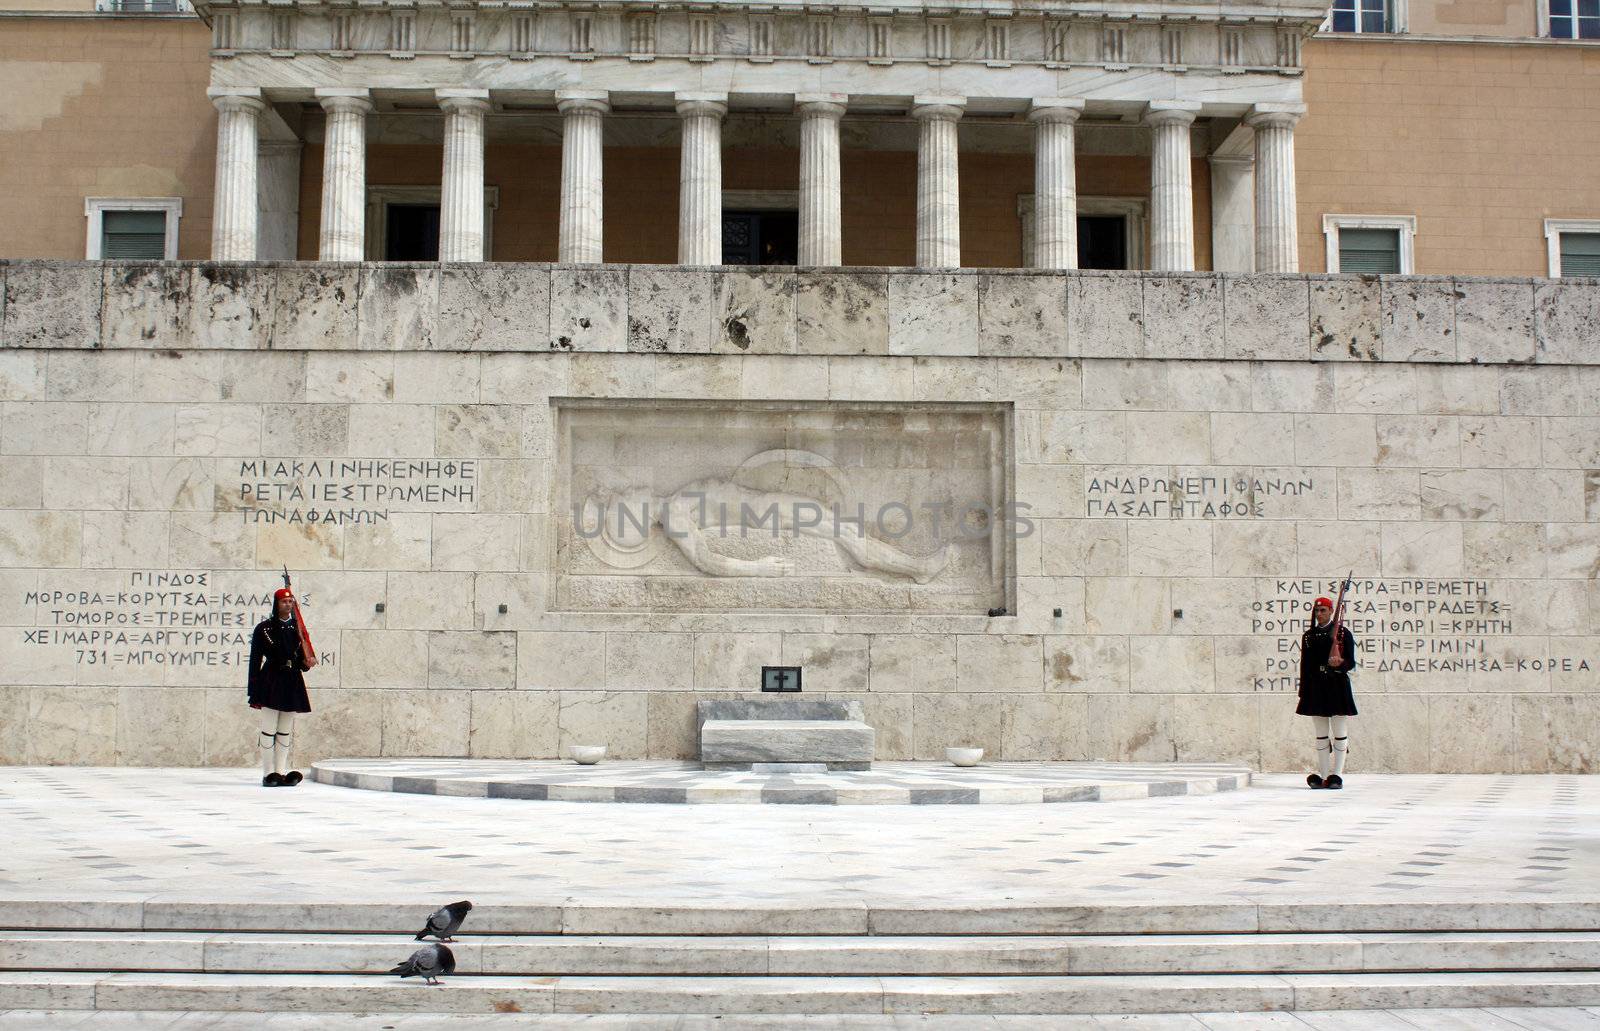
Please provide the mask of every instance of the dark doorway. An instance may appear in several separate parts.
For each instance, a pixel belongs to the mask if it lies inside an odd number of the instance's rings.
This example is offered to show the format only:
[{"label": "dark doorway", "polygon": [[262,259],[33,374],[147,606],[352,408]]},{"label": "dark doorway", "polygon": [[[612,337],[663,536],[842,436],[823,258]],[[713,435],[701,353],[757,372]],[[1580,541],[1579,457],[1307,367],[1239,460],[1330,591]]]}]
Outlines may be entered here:
[{"label": "dark doorway", "polygon": [[439,234],[440,206],[436,204],[390,204],[386,206],[385,246],[383,261],[437,261],[439,256]]},{"label": "dark doorway", "polygon": [[1126,242],[1126,220],[1124,216],[1079,216],[1077,220],[1078,264],[1079,269],[1120,270],[1129,268]]},{"label": "dark doorway", "polygon": [[766,211],[748,212],[728,211],[723,214],[723,263],[729,265],[796,265],[798,256],[798,214],[791,211]]}]

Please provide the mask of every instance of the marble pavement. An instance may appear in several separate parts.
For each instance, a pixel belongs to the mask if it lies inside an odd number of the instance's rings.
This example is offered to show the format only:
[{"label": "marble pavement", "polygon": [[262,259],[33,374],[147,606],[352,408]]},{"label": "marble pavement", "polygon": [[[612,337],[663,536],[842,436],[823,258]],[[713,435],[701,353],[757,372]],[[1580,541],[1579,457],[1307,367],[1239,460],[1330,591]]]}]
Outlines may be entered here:
[{"label": "marble pavement", "polygon": [[256,900],[267,882],[278,900],[417,901],[465,892],[481,904],[528,904],[575,899],[596,905],[646,897],[656,904],[871,904],[969,905],[974,898],[1022,904],[1223,900],[1271,903],[1327,902],[1335,884],[1341,902],[1409,905],[1432,902],[1600,900],[1600,779],[1574,776],[1355,776],[1344,793],[1312,793],[1293,775],[1258,775],[1247,789],[1193,798],[1154,798],[1088,806],[851,807],[594,805],[387,794],[305,784],[292,791],[264,791],[246,771],[16,768],[0,786],[0,815],[10,839],[0,870],[0,907],[31,899],[96,899],[108,902]]}]

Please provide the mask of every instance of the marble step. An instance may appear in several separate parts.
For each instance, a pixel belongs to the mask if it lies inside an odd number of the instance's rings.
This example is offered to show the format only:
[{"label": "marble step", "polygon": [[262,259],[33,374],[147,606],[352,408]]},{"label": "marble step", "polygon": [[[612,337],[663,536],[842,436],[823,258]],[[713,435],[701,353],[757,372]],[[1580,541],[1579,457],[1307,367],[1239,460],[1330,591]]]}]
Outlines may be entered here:
[{"label": "marble step", "polygon": [[437,986],[373,975],[94,973],[0,972],[0,1009],[205,1010],[260,1012],[597,1013],[942,1013],[946,1014],[1219,1012],[1515,1006],[1591,1006],[1600,1004],[1600,972],[1552,972],[1197,975],[905,977],[529,977],[454,975]]},{"label": "marble step", "polygon": [[[789,936],[466,936],[452,945],[459,973],[503,975],[847,975],[1120,974],[1575,970],[1600,970],[1600,932],[1425,933],[1075,936],[895,936],[857,937]],[[406,936],[269,933],[0,931],[0,970],[244,973],[383,973],[402,960],[417,946]]]},{"label": "marble step", "polygon": [[[954,906],[934,904],[876,905],[828,900],[777,903],[752,901],[713,905],[640,900],[589,904],[559,897],[546,903],[502,903],[479,898],[468,929],[477,934],[842,935],[1231,934],[1265,932],[1411,932],[1499,930],[1580,931],[1600,929],[1600,899],[1520,901],[1452,898],[1321,904],[1237,901],[1157,901],[1076,905],[1016,902]],[[423,897],[400,901],[318,901],[284,902],[194,900],[174,897],[139,900],[0,899],[0,929],[207,931],[288,931],[312,933],[414,933],[429,911],[462,896]]]}]

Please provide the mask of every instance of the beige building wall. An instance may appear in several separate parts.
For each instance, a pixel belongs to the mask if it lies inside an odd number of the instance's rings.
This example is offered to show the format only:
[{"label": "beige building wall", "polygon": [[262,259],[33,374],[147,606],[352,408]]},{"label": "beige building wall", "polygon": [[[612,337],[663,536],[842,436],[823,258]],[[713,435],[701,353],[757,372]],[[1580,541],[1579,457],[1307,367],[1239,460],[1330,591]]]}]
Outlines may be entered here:
[{"label": "beige building wall", "polygon": [[1417,220],[1415,273],[1542,276],[1548,273],[1543,219],[1600,217],[1600,48],[1551,44],[1507,45],[1319,37],[1306,44],[1306,117],[1295,132],[1302,271],[1326,269],[1323,214],[1415,215]]},{"label": "beige building wall", "polygon": [[0,257],[84,258],[86,233],[85,197],[181,197],[185,203],[180,224],[179,257],[209,257],[216,118],[207,96],[209,30],[196,18],[107,18],[5,17],[0,28],[0,184]]},{"label": "beige building wall", "polygon": [[1405,26],[1408,34],[1513,38],[1539,35],[1537,5],[1529,0],[1437,0],[1437,2],[1407,4]]}]

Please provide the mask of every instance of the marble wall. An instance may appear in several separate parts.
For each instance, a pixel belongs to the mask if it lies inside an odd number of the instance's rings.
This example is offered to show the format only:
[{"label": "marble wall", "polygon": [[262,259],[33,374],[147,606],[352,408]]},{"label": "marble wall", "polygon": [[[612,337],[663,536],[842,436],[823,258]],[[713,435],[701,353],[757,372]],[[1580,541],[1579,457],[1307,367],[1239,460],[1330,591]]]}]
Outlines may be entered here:
[{"label": "marble wall", "polygon": [[[1353,569],[1351,624],[1362,646],[1350,771],[1593,771],[1600,760],[1600,368],[1593,342],[1600,292],[1596,281],[941,272],[877,269],[751,271],[660,267],[93,264],[0,263],[0,691],[0,762],[92,764],[245,764],[254,758],[239,661],[284,563],[292,569],[325,664],[310,677],[315,710],[298,734],[305,755],[553,756],[567,743],[605,740],[619,756],[692,756],[695,701],[752,689],[762,664],[802,664],[807,692],[862,701],[883,758],[938,758],[947,744],[980,744],[1000,758],[1224,759],[1295,770],[1309,759],[1307,721],[1293,716],[1293,647],[1310,598]],[[573,484],[641,456],[648,471],[680,451],[696,477],[742,460],[777,412],[848,421],[873,412],[937,431],[941,419],[973,419],[1000,447],[998,493],[1024,506],[1031,525],[975,591],[943,590],[933,610],[894,600],[911,594],[728,601],[703,586],[719,577],[665,551],[681,590],[648,604],[583,604],[567,592]],[[719,419],[701,438],[638,434],[620,452],[617,425],[661,425],[661,412]],[[881,425],[868,434],[890,467],[934,470],[928,454]],[[864,583],[899,584],[906,574],[841,563]]]}]

